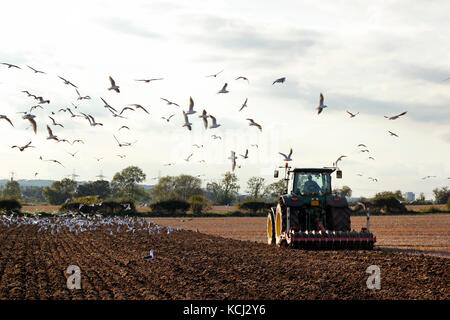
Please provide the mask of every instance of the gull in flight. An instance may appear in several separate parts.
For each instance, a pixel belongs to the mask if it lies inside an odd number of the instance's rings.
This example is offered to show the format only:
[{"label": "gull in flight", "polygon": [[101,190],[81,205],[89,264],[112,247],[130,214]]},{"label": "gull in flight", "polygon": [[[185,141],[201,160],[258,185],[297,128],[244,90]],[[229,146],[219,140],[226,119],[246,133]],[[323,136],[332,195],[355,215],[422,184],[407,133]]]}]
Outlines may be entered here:
[{"label": "gull in flight", "polygon": [[227,86],[227,83],[225,83],[221,90],[216,93],[218,94],[223,93],[227,93],[230,92],[226,90]]},{"label": "gull in flight", "polygon": [[51,100],[44,100],[44,98],[42,97],[35,97],[36,100],[39,100],[39,104],[43,104],[48,103],[49,105],[50,101]]},{"label": "gull in flight", "polygon": [[398,135],[388,130],[388,131],[392,137],[393,136],[398,137]]},{"label": "gull in flight", "polygon": [[202,118],[205,129],[209,128],[208,127],[208,122],[207,120],[208,116],[206,110],[204,109],[202,113],[203,114],[198,117],[201,118]]},{"label": "gull in flight", "polygon": [[48,140],[52,139],[58,141],[58,139],[56,135],[54,135],[50,127],[47,125],[48,136],[47,139]]},{"label": "gull in flight", "polygon": [[249,84],[249,81],[246,77],[242,76],[237,77],[235,80],[237,80],[241,79],[246,80]]},{"label": "gull in flight", "polygon": [[231,151],[231,156],[227,159],[231,159],[232,163],[232,171],[234,172],[236,165],[236,161],[237,157],[235,156],[235,152],[233,151]]},{"label": "gull in flight", "polygon": [[175,163],[167,163],[169,164],[164,164],[164,166],[168,166],[175,165]]},{"label": "gull in flight", "polygon": [[375,160],[373,157],[369,157],[368,159]]},{"label": "gull in flight", "polygon": [[103,157],[99,158],[94,157],[95,160],[96,158],[97,162],[98,162],[103,159]]},{"label": "gull in flight", "polygon": [[259,144],[252,144],[249,146],[256,146],[254,147],[259,148],[258,145]]},{"label": "gull in flight", "polygon": [[401,116],[405,115],[407,112],[406,110],[405,112],[403,112],[397,115],[389,117],[387,116],[383,116],[386,118],[390,120],[394,120],[400,117]]},{"label": "gull in flight", "polygon": [[220,136],[212,135],[212,138],[215,139],[222,139]]},{"label": "gull in flight", "polygon": [[11,125],[11,126],[15,127],[14,126],[10,119],[5,115],[0,115],[0,119],[3,119],[9,122]]},{"label": "gull in flight", "polygon": [[291,156],[293,151],[291,147],[290,151],[291,152],[287,155],[283,153],[280,152],[278,153],[284,157],[284,161],[292,161]]},{"label": "gull in flight", "polygon": [[126,155],[116,155],[122,159],[126,157]]},{"label": "gull in flight", "polygon": [[274,85],[276,83],[284,83],[286,79],[287,78],[283,77],[278,79],[276,79],[275,82],[274,80],[272,85]]},{"label": "gull in flight", "polygon": [[163,80],[163,78],[155,78],[151,79],[144,79],[134,80],[136,81],[148,83],[152,81]]},{"label": "gull in flight", "polygon": [[37,125],[34,119],[35,117],[34,115],[30,114],[25,114],[23,117],[23,119],[27,119],[30,123],[32,126],[33,130],[35,133],[36,135],[37,129]]},{"label": "gull in flight", "polygon": [[192,153],[185,159],[184,160],[188,162],[193,155],[193,153]]},{"label": "gull in flight", "polygon": [[208,116],[212,119],[212,123],[209,128],[211,129],[215,128],[219,128],[217,127],[221,126],[221,124],[217,124],[216,119],[214,116],[210,115]]},{"label": "gull in flight", "polygon": [[117,117],[121,118],[126,119],[126,117],[122,116],[119,114],[118,114],[112,110],[108,108],[108,109],[113,115],[113,117]]},{"label": "gull in flight", "polygon": [[160,98],[165,101],[166,101],[168,105],[174,105],[178,107],[181,107],[176,103],[172,102],[167,99],[163,98]]},{"label": "gull in flight", "polygon": [[113,90],[119,93],[120,93],[119,86],[117,86],[114,80],[111,76],[109,76],[110,84],[111,82],[111,87],[108,88],[108,90]]},{"label": "gull in flight", "polygon": [[323,104],[324,100],[323,94],[321,92],[320,94],[320,98],[319,105],[316,109],[318,110],[318,114],[320,114],[324,108],[327,108],[327,106]]},{"label": "gull in flight", "polygon": [[49,117],[52,121],[53,123],[52,124],[56,126],[60,126],[64,128],[65,127],[61,124],[55,122],[57,121],[53,120],[55,119],[53,118],[49,116]]},{"label": "gull in flight", "polygon": [[262,130],[261,124],[260,126],[258,123],[254,122],[254,120],[249,118],[245,119],[250,121],[249,126],[254,126],[258,127],[261,132]]},{"label": "gull in flight", "polygon": [[123,126],[119,128],[118,131],[119,131],[124,128],[125,129],[131,130],[130,129],[130,128],[126,126]]},{"label": "gull in flight", "polygon": [[359,173],[356,175],[360,176],[364,176],[362,174]]},{"label": "gull in flight", "polygon": [[350,118],[352,118],[359,114],[359,112],[355,114],[352,113],[348,111],[347,112],[350,116]]},{"label": "gull in flight", "polygon": [[22,69],[18,66],[13,64],[5,63],[0,63],[7,66],[9,67],[7,68],[12,68],[12,67],[20,69]]},{"label": "gull in flight", "polygon": [[26,148],[33,147],[33,148],[35,147],[31,145],[32,142],[30,141],[29,143],[24,146],[19,146],[15,145],[10,148],[18,148],[21,152],[25,150]]},{"label": "gull in flight", "polygon": [[337,166],[337,163],[343,159],[343,158],[348,156],[342,155],[332,164],[335,166]]},{"label": "gull in flight", "polygon": [[82,140],[78,139],[77,140],[73,140],[72,144],[71,142],[72,145],[77,142],[84,144],[84,142]]},{"label": "gull in flight", "polygon": [[77,100],[82,100],[84,99],[89,100],[92,98],[89,96],[81,96],[77,88],[76,91],[76,92],[78,96]]},{"label": "gull in flight", "polygon": [[194,146],[198,148],[204,147],[202,146],[204,145],[199,146],[198,144],[194,144],[191,146]]},{"label": "gull in flight", "polygon": [[368,147],[364,144],[359,144],[358,147],[363,146],[361,147],[366,147],[366,148]]},{"label": "gull in flight", "polygon": [[246,149],[245,155],[240,154],[240,156],[244,158],[245,159],[249,158],[248,157],[248,149]]},{"label": "gull in flight", "polygon": [[45,72],[37,70],[32,67],[28,65],[26,66],[35,72],[33,73],[40,73],[45,74]]},{"label": "gull in flight", "polygon": [[135,109],[141,109],[148,114],[150,113],[142,106],[138,104],[130,104],[130,106],[133,106],[137,108]]},{"label": "gull in flight", "polygon": [[190,98],[190,102],[189,109],[187,113],[189,115],[196,113],[197,112],[193,110],[194,106],[194,102],[191,96]]},{"label": "gull in flight", "polygon": [[223,69],[222,71],[218,72],[218,73],[206,76],[207,77],[218,77],[216,76],[224,71]]},{"label": "gull in flight", "polygon": [[172,115],[170,115],[167,119],[166,117],[162,117],[162,119],[165,119],[168,123],[170,120],[174,115],[173,113]]},{"label": "gull in flight", "polygon": [[120,147],[127,146],[131,146],[132,144],[133,143],[137,142],[137,141],[130,143],[128,142],[120,143],[118,140],[115,136],[114,134],[113,136],[117,142],[119,146]]},{"label": "gull in flight", "polygon": [[71,82],[65,79],[60,76],[57,76],[62,80],[63,80],[66,85],[70,85],[76,88],[79,88]]},{"label": "gull in flight", "polygon": [[96,126],[98,125],[103,126],[103,124],[101,123],[97,123],[93,117],[94,116],[88,115],[88,119],[90,123],[91,126]]},{"label": "gull in flight", "polygon": [[41,105],[37,104],[39,105],[32,106],[29,111],[30,114],[34,108],[35,109],[39,108],[44,109]]},{"label": "gull in flight", "polygon": [[51,159],[53,160],[49,159],[45,160],[41,157],[43,156],[40,156],[40,160],[46,161],[50,161],[56,163],[57,163],[64,167],[62,164],[63,163],[61,163],[57,160],[55,160]]},{"label": "gull in flight", "polygon": [[239,113],[241,111],[246,107],[248,107],[247,104],[248,99],[247,97],[245,101],[239,110]]},{"label": "gull in flight", "polygon": [[435,176],[426,176],[422,178],[422,180],[434,177],[437,177]]},{"label": "gull in flight", "polygon": [[153,248],[151,251],[150,249],[150,254],[147,256],[143,257],[143,259],[148,260],[150,260],[154,258],[154,253]]},{"label": "gull in flight", "polygon": [[79,152],[77,151],[74,153],[66,152],[69,154],[73,157]]},{"label": "gull in flight", "polygon": [[379,181],[375,178],[369,177],[367,178],[373,181],[377,181],[375,182]]},{"label": "gull in flight", "polygon": [[363,149],[365,150],[359,150],[362,152],[371,152],[367,149]]},{"label": "gull in flight", "polygon": [[115,113],[116,112],[118,111],[112,107],[101,97],[100,98],[103,102],[105,104],[104,107],[110,109],[110,112],[112,109]]},{"label": "gull in flight", "polygon": [[186,114],[186,113],[183,109],[183,113],[185,122],[182,127],[187,127],[191,132],[192,128],[192,123],[189,122],[188,118],[188,114]]}]

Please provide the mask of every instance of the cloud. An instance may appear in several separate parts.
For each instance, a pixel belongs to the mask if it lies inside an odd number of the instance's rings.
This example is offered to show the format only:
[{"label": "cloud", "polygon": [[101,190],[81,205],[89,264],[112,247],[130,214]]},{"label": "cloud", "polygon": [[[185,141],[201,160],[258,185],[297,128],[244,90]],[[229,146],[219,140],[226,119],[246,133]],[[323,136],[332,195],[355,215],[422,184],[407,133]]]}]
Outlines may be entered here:
[{"label": "cloud", "polygon": [[145,28],[137,26],[127,20],[115,17],[111,18],[101,19],[101,24],[107,28],[114,31],[132,35],[141,37],[157,39],[162,37],[162,34],[148,31]]},{"label": "cloud", "polygon": [[398,64],[397,70],[400,74],[407,78],[411,78],[418,79],[429,82],[440,84],[446,84],[450,85],[450,83],[445,83],[444,80],[450,78],[450,69],[446,68],[433,67],[414,65]]}]

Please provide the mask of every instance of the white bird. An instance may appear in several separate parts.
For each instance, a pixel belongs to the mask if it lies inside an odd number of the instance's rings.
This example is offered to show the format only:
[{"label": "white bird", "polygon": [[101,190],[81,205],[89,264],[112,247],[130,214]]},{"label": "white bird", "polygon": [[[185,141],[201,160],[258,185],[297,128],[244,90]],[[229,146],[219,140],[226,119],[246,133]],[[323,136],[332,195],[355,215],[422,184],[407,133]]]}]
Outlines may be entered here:
[{"label": "white bird", "polygon": [[144,257],[145,260],[150,260],[154,258],[154,253],[153,248],[151,251],[150,249],[150,253],[149,255]]},{"label": "white bird", "polygon": [[208,127],[208,122],[207,120],[208,116],[206,110],[204,109],[202,113],[203,114],[198,117],[201,118],[202,118],[205,129],[209,128]]},{"label": "white bird", "polygon": [[47,138],[48,140],[51,139],[58,141],[59,140],[56,135],[54,135],[50,127],[47,124],[47,129],[49,136]]},{"label": "white bird", "polygon": [[191,96],[190,98],[190,102],[189,109],[187,113],[189,115],[196,113],[197,112],[193,110],[194,106],[194,102]]},{"label": "white bird", "polygon": [[191,132],[192,128],[192,123],[189,122],[188,117],[188,116],[184,110],[183,109],[183,113],[185,122],[182,127],[187,127]]},{"label": "white bird", "polygon": [[78,87],[74,85],[74,84],[69,81],[65,79],[60,76],[57,76],[62,80],[63,80],[65,84],[70,85],[76,88],[78,88]]},{"label": "white bird", "polygon": [[320,98],[319,105],[316,109],[318,110],[318,114],[320,114],[324,108],[327,108],[327,106],[323,104],[324,100],[323,94],[321,92],[320,94]]},{"label": "white bird", "polygon": [[245,159],[249,158],[248,157],[248,149],[246,149],[245,155],[240,154],[240,156],[244,158]]},{"label": "white bird", "polygon": [[231,156],[227,159],[231,159],[232,163],[232,170],[233,172],[236,166],[236,161],[237,157],[235,156],[235,152],[233,151],[231,151]]},{"label": "white bird", "polygon": [[211,129],[220,127],[221,125],[222,124],[217,124],[216,118],[214,116],[210,115],[208,116],[212,119],[212,123],[209,128]]},{"label": "white bird", "polygon": [[114,80],[111,76],[109,76],[110,84],[111,82],[111,87],[108,88],[108,90],[114,90],[119,93],[120,93],[119,86],[117,86]]},{"label": "white bird", "polygon": [[247,97],[244,103],[241,107],[239,111],[239,112],[243,110],[243,108],[247,107],[247,103],[248,99]]},{"label": "white bird", "polygon": [[287,155],[283,153],[280,152],[278,153],[284,157],[284,161],[292,161],[291,156],[293,152],[292,147],[290,150],[290,153]]},{"label": "white bird", "polygon": [[49,117],[52,121],[53,123],[52,124],[56,126],[60,126],[64,128],[65,127],[61,124],[57,123],[54,119],[55,118],[53,118],[49,116]]},{"label": "white bird", "polygon": [[247,118],[248,119],[245,119],[250,121],[249,126],[254,126],[258,127],[261,132],[262,130],[261,124],[260,126],[258,123],[257,123],[253,121],[255,120]]},{"label": "white bird", "polygon": [[390,120],[394,120],[400,117],[401,116],[405,115],[407,112],[406,110],[405,112],[403,112],[397,115],[389,117],[388,116],[384,116],[384,117],[389,119]]},{"label": "white bird", "polygon": [[175,106],[180,107],[178,104],[168,100],[169,99],[161,98],[162,100],[166,101],[168,105],[177,105]]},{"label": "white bird", "polygon": [[223,93],[227,93],[230,92],[226,90],[227,86],[227,83],[225,83],[221,90],[217,92],[218,94]]},{"label": "white bird", "polygon": [[224,71],[223,69],[222,71],[218,72],[218,73],[206,76],[207,77],[218,77],[216,76]]},{"label": "white bird", "polygon": [[0,119],[3,119],[9,122],[11,125],[11,126],[15,127],[14,126],[10,119],[5,115],[0,115]]},{"label": "white bird", "polygon": [[170,120],[174,115],[173,113],[172,115],[170,115],[167,119],[166,117],[162,117],[162,119],[165,119],[168,123]]}]

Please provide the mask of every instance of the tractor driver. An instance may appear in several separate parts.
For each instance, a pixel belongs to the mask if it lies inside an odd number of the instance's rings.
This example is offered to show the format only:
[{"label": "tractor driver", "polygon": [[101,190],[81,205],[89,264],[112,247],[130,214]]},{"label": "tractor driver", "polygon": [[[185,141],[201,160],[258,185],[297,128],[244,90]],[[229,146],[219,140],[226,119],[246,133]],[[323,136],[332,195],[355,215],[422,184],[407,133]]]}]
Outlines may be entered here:
[{"label": "tractor driver", "polygon": [[311,174],[308,174],[308,179],[304,184],[303,188],[303,192],[308,194],[312,194],[316,193],[317,194],[321,193],[321,189],[319,185],[314,181],[313,182]]}]

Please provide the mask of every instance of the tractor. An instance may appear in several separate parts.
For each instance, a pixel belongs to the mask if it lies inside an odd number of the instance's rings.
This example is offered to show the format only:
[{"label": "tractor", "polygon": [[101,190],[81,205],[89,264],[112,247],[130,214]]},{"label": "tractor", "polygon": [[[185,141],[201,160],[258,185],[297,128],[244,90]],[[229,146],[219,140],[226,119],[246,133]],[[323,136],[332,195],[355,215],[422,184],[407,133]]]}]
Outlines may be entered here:
[{"label": "tractor", "polygon": [[[331,183],[331,174],[336,171],[336,178],[342,178],[342,171],[335,167],[313,168],[300,168],[292,169],[287,163],[284,167],[285,171],[286,188],[284,194],[280,196],[276,207],[270,207],[267,218],[267,244],[305,249],[326,249],[330,250],[347,249],[369,250],[373,249],[376,238],[369,230],[369,215],[367,228],[362,228],[360,232],[351,231],[350,215],[351,211],[345,197],[332,192]],[[275,170],[274,177],[278,179],[279,171]]]}]

